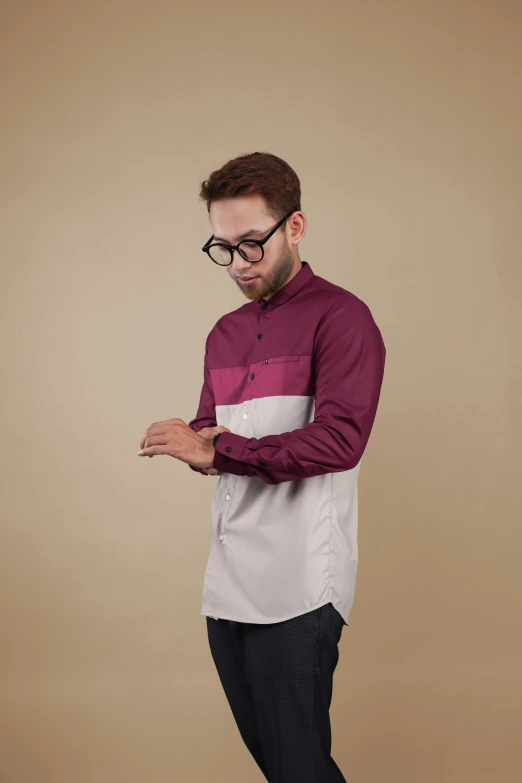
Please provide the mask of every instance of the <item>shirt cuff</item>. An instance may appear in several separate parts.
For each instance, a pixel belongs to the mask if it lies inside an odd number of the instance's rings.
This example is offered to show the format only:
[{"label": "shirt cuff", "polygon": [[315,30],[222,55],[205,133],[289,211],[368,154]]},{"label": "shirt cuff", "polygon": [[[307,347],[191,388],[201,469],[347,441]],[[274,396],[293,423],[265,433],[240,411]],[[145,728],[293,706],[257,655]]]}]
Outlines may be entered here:
[{"label": "shirt cuff", "polygon": [[216,443],[213,463],[213,467],[218,470],[240,476],[249,476],[256,475],[248,464],[241,462],[241,456],[249,439],[234,433],[226,432],[222,432]]}]

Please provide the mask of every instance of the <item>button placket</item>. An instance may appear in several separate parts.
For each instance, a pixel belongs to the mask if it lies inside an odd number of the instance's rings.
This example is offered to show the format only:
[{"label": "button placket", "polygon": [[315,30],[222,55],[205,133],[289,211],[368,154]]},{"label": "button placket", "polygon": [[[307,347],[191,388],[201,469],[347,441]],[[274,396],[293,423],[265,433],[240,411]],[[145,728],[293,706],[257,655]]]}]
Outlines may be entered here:
[{"label": "button placket", "polygon": [[[224,542],[228,519],[227,508],[222,507],[219,514],[218,529],[218,537],[220,542]],[[230,504],[232,498],[231,493],[228,490],[223,500]],[[242,413],[242,420],[248,420],[249,416],[247,412]],[[268,358],[254,363],[255,365],[259,364],[268,363]],[[250,381],[255,379],[255,372],[250,372],[249,377]],[[225,446],[225,452],[230,453],[232,450],[231,446]],[[257,333],[257,339],[262,339],[263,333]],[[266,303],[261,307],[265,312],[267,309],[267,305]],[[228,457],[224,457],[224,462],[228,461]],[[253,435],[244,435],[247,437],[252,437]],[[230,513],[230,506],[228,507],[228,513]]]},{"label": "button placket", "polygon": [[232,487],[227,490],[222,502],[219,514],[218,533],[218,538],[222,543],[225,539],[225,535],[227,531],[228,519],[230,512],[230,505],[233,498],[234,487],[238,477],[229,475],[227,478],[229,484],[232,479]]},{"label": "button placket", "polygon": [[[226,511],[223,505],[219,512],[218,523],[218,538],[221,543],[225,540],[225,536],[227,525],[227,521]],[[226,498],[229,499],[231,497],[229,493],[227,493]]]}]

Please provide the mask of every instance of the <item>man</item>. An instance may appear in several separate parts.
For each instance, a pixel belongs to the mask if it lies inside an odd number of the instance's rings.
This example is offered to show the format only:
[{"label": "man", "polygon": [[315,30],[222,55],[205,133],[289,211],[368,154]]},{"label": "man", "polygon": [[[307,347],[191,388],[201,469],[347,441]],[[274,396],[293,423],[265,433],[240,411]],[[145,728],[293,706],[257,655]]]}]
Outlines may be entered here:
[{"label": "man", "polygon": [[286,162],[269,153],[254,153],[233,159],[202,183],[200,196],[206,201],[213,233],[202,249],[213,263],[224,267],[248,302],[219,319],[206,338],[203,383],[197,415],[187,424],[178,418],[151,425],[141,443],[141,455],[170,454],[202,474],[220,475],[212,500],[212,534],[203,592],[202,613],[206,618],[211,654],[243,741],[270,783],[337,783],[346,780],[331,756],[330,703],[340,637],[353,603],[357,564],[357,477],[376,414],[385,365],[385,346],[369,309],[356,295],[314,274],[309,263],[299,258],[298,245],[306,231],[306,217],[301,210],[299,178]]}]

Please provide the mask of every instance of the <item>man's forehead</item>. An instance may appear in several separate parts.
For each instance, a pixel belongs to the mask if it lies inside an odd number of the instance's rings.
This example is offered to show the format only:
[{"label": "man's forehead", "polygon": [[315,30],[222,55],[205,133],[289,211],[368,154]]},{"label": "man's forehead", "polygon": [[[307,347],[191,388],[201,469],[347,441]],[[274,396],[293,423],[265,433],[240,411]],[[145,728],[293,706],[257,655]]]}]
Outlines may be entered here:
[{"label": "man's forehead", "polygon": [[211,219],[211,223],[215,238],[221,241],[233,243],[249,237],[263,236],[271,227],[270,220],[270,216],[260,212],[256,215],[241,215],[239,214],[226,216],[214,214]]},{"label": "man's forehead", "polygon": [[[238,242],[246,238],[261,236],[266,233],[266,229],[257,229],[251,228],[240,234],[236,234],[235,236],[227,235],[229,236],[222,236],[218,233],[214,233],[214,238],[220,241],[233,243],[237,241]],[[221,234],[225,234],[228,232],[221,230]]]}]

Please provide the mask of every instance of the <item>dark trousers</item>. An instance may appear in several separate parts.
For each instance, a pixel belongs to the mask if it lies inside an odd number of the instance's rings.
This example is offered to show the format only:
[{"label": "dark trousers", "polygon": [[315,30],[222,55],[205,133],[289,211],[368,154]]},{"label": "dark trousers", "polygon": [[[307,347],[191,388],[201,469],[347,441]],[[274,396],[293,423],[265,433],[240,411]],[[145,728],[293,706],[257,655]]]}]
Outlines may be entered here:
[{"label": "dark trousers", "polygon": [[252,624],[206,617],[211,654],[242,739],[269,783],[347,783],[331,755],[331,730],[329,712],[332,696],[333,676],[339,657],[338,645],[345,622],[337,610],[331,603],[286,621],[267,624]]}]

